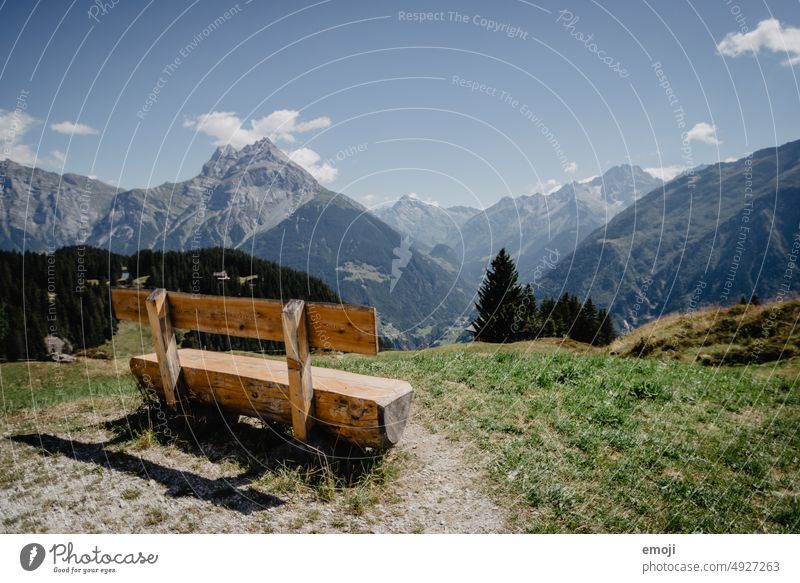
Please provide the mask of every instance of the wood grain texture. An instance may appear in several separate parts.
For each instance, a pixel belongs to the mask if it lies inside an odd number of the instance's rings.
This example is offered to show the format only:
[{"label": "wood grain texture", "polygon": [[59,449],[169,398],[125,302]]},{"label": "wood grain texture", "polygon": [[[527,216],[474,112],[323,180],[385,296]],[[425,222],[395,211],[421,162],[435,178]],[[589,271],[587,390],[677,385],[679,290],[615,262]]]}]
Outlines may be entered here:
[{"label": "wood grain texture", "polygon": [[289,398],[292,409],[292,425],[295,437],[303,442],[307,442],[311,428],[311,416],[313,412],[313,398],[312,379],[307,330],[305,303],[301,300],[292,300],[284,306],[282,313],[282,320],[288,373],[289,391]]},{"label": "wood grain texture", "polygon": [[[168,292],[168,301],[174,328],[265,340],[284,341],[281,312],[284,305],[281,301],[240,297],[211,296],[172,292]],[[374,308],[359,305],[306,302],[307,329],[309,346],[322,349],[374,355],[378,352],[377,316]],[[112,289],[112,301],[116,316],[119,320],[147,321],[146,299],[149,294],[148,290],[124,289]]]},{"label": "wood grain texture", "polygon": [[159,365],[159,373],[164,389],[164,397],[167,404],[171,407],[175,407],[184,389],[176,339],[170,315],[170,309],[167,300],[167,292],[163,289],[155,289],[146,299],[146,309],[152,333],[153,342]]},{"label": "wood grain texture", "polygon": [[[408,418],[412,395],[412,387],[405,381],[363,375],[319,367],[311,367],[315,426],[357,445],[381,448],[391,447],[399,441]],[[291,424],[292,420],[287,364],[283,361],[192,349],[179,349],[179,356],[189,397],[209,405],[217,404],[222,408],[233,413]],[[141,383],[149,383],[158,391],[163,391],[156,354],[149,354],[131,358],[131,370]]]}]

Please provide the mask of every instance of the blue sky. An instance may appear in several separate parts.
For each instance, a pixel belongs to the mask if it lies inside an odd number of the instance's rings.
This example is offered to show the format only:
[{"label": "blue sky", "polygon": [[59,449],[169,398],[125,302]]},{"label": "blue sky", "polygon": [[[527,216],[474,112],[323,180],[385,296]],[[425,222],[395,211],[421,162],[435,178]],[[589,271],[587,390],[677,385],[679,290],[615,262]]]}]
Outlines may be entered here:
[{"label": "blue sky", "polygon": [[493,2],[275,2],[137,1],[75,2],[5,0],[0,7],[0,155],[53,170],[91,175],[127,187],[144,187],[194,176],[219,143],[243,144],[267,135],[329,187],[372,206],[410,193],[440,204],[490,205],[502,196],[526,194],[595,175],[610,166],[628,161],[669,177],[685,166],[738,157],[753,150],[799,139],[800,4],[796,1],[768,2],[531,2],[512,0]]}]

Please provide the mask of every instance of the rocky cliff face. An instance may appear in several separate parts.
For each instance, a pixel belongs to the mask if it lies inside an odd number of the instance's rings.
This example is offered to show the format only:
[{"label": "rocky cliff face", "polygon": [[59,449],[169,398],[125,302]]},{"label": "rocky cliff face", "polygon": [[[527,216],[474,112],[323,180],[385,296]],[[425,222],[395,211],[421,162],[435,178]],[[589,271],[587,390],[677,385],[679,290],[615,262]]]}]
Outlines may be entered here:
[{"label": "rocky cliff face", "polygon": [[0,249],[41,251],[84,242],[90,238],[93,227],[108,214],[116,191],[115,187],[89,178],[73,174],[62,175],[21,165],[7,159],[0,163]]},{"label": "rocky cliff face", "polygon": [[447,208],[425,202],[413,196],[405,195],[392,205],[377,208],[371,212],[401,233],[409,236],[419,247],[431,249],[440,244],[451,244],[455,241],[460,239],[460,231],[465,222],[480,212],[478,209],[464,206],[456,206]]},{"label": "rocky cliff face", "polygon": [[186,249],[215,246],[237,247],[256,234],[265,232],[288,217],[299,207],[323,190],[308,172],[292,162],[267,138],[239,150],[229,147],[218,148],[199,175],[185,182],[164,184],[151,189],[136,189],[119,194],[107,216],[95,226],[91,239],[92,243],[123,253],[130,253],[141,247],[149,248]]},{"label": "rocky cliff face", "polygon": [[587,181],[570,183],[547,195],[537,193],[514,198],[506,197],[466,221],[461,230],[464,240],[454,239],[450,243],[457,255],[465,257],[465,273],[474,280],[481,277],[486,266],[501,248],[505,248],[517,261],[522,281],[531,281],[541,270],[543,258],[568,255],[590,233],[652,190],[661,186],[663,182],[635,166],[624,165],[611,168],[602,175]]}]

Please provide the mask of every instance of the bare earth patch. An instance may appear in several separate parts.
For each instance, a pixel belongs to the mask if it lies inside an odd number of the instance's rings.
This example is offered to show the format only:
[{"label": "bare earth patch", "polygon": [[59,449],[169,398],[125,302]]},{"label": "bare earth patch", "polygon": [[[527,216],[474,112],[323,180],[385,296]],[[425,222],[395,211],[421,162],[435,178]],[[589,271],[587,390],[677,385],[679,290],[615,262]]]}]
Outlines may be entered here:
[{"label": "bare earth patch", "polygon": [[239,423],[234,432],[208,440],[161,442],[151,432],[129,429],[111,402],[77,402],[54,407],[35,416],[29,413],[7,418],[0,445],[0,532],[505,532],[507,525],[503,511],[485,495],[487,479],[475,456],[466,455],[462,446],[411,421],[400,445],[349,483],[328,484],[323,471],[293,461],[293,447],[272,430]]}]

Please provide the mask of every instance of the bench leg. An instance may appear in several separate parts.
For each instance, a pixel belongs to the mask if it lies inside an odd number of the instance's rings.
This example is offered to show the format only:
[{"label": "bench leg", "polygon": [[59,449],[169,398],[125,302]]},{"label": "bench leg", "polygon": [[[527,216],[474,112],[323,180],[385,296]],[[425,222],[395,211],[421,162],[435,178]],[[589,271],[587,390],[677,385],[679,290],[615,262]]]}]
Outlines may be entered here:
[{"label": "bench leg", "polygon": [[181,367],[179,360],[176,340],[170,314],[167,290],[160,288],[153,291],[146,300],[147,311],[152,333],[155,351],[158,361],[160,375],[163,383],[165,400],[168,406],[175,408],[180,399],[181,395],[185,395]]},{"label": "bench leg", "polygon": [[284,307],[282,314],[282,321],[287,361],[290,399],[293,431],[296,438],[301,441],[307,442],[312,424],[313,410],[313,393],[309,352],[305,304],[302,300],[291,300]]}]

